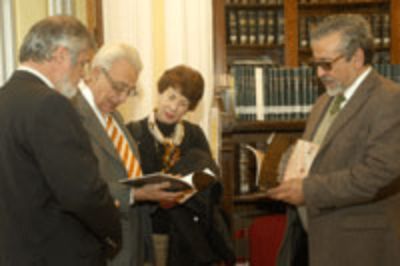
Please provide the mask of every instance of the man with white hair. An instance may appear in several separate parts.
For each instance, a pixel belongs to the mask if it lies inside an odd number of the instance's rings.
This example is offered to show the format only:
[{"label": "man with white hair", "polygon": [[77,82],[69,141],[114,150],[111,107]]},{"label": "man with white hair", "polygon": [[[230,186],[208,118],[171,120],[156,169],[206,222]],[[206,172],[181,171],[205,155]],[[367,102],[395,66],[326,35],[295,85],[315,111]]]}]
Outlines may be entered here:
[{"label": "man with white hair", "polygon": [[72,101],[80,115],[83,124],[89,134],[92,146],[100,163],[100,172],[102,177],[107,180],[113,195],[119,203],[123,230],[123,247],[118,256],[108,263],[113,266],[140,266],[153,262],[153,252],[151,236],[151,223],[150,218],[151,206],[142,202],[173,202],[181,196],[180,192],[175,193],[163,191],[170,183],[164,183],[145,186],[134,190],[118,181],[127,177],[134,178],[142,174],[139,155],[136,144],[125,127],[122,117],[116,109],[121,104],[129,97],[137,94],[136,84],[142,68],[142,62],[136,49],[126,44],[119,43],[103,46],[95,55],[85,81],[80,83],[79,91]]}]

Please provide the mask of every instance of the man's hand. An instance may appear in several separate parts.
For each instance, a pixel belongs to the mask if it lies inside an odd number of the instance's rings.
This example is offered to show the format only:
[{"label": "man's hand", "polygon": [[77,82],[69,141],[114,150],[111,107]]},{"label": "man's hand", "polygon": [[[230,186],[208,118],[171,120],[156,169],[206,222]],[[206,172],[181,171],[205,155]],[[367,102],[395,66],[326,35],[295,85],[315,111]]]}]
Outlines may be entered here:
[{"label": "man's hand", "polygon": [[176,202],[185,194],[182,192],[169,192],[164,190],[171,186],[169,182],[162,182],[164,183],[146,185],[140,188],[134,190],[135,201],[151,201],[163,203],[170,203],[174,205],[176,204]]},{"label": "man's hand", "polygon": [[267,196],[273,199],[283,201],[289,203],[293,205],[303,205],[304,203],[303,184],[303,179],[299,178],[293,178],[295,179],[291,179],[284,181],[278,186],[274,188],[269,189],[267,193]]}]

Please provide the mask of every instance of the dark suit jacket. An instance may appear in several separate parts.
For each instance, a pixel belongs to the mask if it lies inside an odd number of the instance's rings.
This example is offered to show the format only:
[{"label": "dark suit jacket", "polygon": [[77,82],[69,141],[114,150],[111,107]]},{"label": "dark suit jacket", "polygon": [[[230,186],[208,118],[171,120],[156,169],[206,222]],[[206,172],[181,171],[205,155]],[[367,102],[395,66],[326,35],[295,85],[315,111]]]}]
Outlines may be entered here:
[{"label": "dark suit jacket", "polygon": [[[399,215],[400,197],[400,92],[399,86],[372,71],[361,84],[353,96],[341,111],[329,130],[310,170],[310,175],[304,180],[304,193],[309,219],[310,265],[318,266],[357,265],[364,266],[400,265],[400,219]],[[310,116],[304,135],[305,139],[310,140],[315,132],[329,102],[327,95],[323,95],[316,103]]]},{"label": "dark suit jacket", "polygon": [[89,140],[76,112],[68,99],[45,85],[41,80],[29,73],[17,70],[0,92],[0,237],[0,265],[9,266],[67,266],[76,265],[89,266],[105,264],[105,239],[120,244],[121,230],[118,213],[105,182],[99,176],[97,161],[92,151]]},{"label": "dark suit jacket", "polygon": [[[112,142],[89,104],[79,91],[76,96],[72,99],[73,104],[78,112],[81,120],[89,135],[92,147],[100,164],[100,176],[106,180],[110,187],[112,195],[121,202],[120,208],[123,231],[123,246],[119,255],[107,264],[109,265],[140,266],[144,264],[145,257],[151,258],[151,251],[149,241],[146,237],[150,237],[150,210],[144,206],[135,203],[134,207],[129,206],[130,188],[117,181],[127,177],[127,173],[124,165]],[[136,148],[136,144],[127,131],[124,125],[122,118],[118,112],[112,112],[112,116],[124,132],[135,156],[140,159]],[[147,246],[146,250],[150,253],[145,255],[145,246]]]}]

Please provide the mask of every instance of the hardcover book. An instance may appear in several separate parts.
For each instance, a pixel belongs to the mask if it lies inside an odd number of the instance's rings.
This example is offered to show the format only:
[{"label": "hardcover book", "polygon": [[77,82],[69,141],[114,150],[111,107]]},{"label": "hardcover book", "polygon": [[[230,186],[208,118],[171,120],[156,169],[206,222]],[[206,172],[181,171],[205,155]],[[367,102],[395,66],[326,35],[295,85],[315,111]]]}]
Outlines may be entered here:
[{"label": "hardcover book", "polygon": [[296,143],[294,148],[289,158],[284,175],[283,180],[286,180],[294,178],[305,178],[308,174],[315,157],[319,150],[319,145],[311,142],[299,139]]},{"label": "hardcover book", "polygon": [[133,178],[127,178],[119,180],[120,183],[134,187],[139,188],[145,185],[150,184],[156,184],[164,182],[169,182],[171,186],[167,188],[166,191],[174,192],[191,190],[200,191],[204,189],[213,182],[215,181],[215,178],[210,170],[207,169],[201,172],[194,172],[182,177],[169,174],[165,173],[158,172],[137,177]]}]

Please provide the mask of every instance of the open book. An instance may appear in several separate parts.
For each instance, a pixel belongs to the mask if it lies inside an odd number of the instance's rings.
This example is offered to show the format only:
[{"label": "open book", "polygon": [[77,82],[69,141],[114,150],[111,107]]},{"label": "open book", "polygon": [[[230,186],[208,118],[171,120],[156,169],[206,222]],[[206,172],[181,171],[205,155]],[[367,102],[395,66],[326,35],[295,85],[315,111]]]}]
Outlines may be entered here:
[{"label": "open book", "polygon": [[166,191],[175,192],[180,191],[193,190],[200,191],[204,189],[210,184],[216,180],[213,174],[208,168],[203,171],[199,172],[194,172],[182,177],[175,176],[167,173],[158,172],[137,177],[133,178],[129,178],[119,180],[120,183],[128,185],[134,187],[138,188],[148,184],[155,184],[165,182],[169,182],[171,186],[167,188]]},{"label": "open book", "polygon": [[315,157],[319,150],[319,145],[311,142],[299,139],[296,143],[290,156],[284,173],[283,180],[287,180],[293,178],[303,178],[307,176]]},{"label": "open book", "polygon": [[[252,172],[250,179],[250,183],[254,179],[254,187],[259,191],[264,191],[276,186],[279,184],[279,177],[283,172],[283,170],[281,174],[279,165],[280,163],[282,154],[286,151],[288,147],[293,144],[294,138],[290,136],[288,138],[287,134],[281,134],[272,132],[265,140],[266,147],[262,149],[256,148],[252,146],[248,145],[243,145],[243,150],[246,151],[250,166],[255,168]],[[245,177],[250,178],[247,174]],[[242,179],[241,181],[241,187],[242,185]],[[242,178],[242,173],[240,177]]]},{"label": "open book", "polygon": [[176,201],[179,203],[183,203],[186,201],[199,191],[203,190],[216,180],[212,170],[206,169],[200,172],[194,172],[182,177],[176,176],[170,174],[164,173],[159,172],[145,175],[133,178],[129,178],[119,180],[120,183],[128,185],[134,187],[139,188],[145,185],[150,184],[156,184],[164,182],[170,182],[170,187],[166,188],[165,191],[174,192],[181,191],[185,193]]},{"label": "open book", "polygon": [[247,144],[246,143],[243,147],[248,150],[254,155],[255,161],[255,168],[256,166],[255,173],[255,186],[258,186],[259,184],[259,180],[260,180],[262,164],[265,156],[265,152],[256,148],[253,147]]}]

